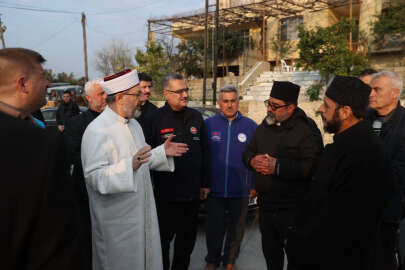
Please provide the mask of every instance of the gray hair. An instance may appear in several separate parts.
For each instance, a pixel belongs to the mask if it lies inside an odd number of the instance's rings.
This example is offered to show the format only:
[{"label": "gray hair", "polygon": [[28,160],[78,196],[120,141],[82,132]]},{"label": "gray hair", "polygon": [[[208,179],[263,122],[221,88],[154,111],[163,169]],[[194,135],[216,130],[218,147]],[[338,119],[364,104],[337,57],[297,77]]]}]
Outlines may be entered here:
[{"label": "gray hair", "polygon": [[164,75],[162,79],[162,89],[165,90],[168,86],[171,80],[184,80],[184,77],[180,74],[173,73],[169,73],[165,75]]},{"label": "gray hair", "polygon": [[85,93],[88,94],[93,90],[95,85],[100,85],[101,87],[100,83],[103,81],[100,79],[94,79],[92,80],[91,80],[87,82],[86,83],[84,89],[85,87]]},{"label": "gray hair", "polygon": [[403,86],[403,78],[395,72],[383,70],[384,71],[381,71],[372,75],[371,77],[371,81],[372,81],[380,77],[386,77],[390,79],[391,84],[393,87],[399,89],[401,93],[402,92]]},{"label": "gray hair", "polygon": [[237,94],[238,92],[236,87],[232,85],[227,85],[225,86],[220,89],[220,93],[226,93],[233,92]]}]

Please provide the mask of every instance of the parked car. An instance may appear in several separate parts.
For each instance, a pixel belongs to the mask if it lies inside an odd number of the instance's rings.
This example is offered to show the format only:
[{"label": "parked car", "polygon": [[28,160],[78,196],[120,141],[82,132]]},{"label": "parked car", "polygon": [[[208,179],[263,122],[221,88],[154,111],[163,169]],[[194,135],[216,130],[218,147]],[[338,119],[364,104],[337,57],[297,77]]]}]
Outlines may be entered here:
[{"label": "parked car", "polygon": [[[58,108],[59,107],[46,107],[48,108],[41,109],[42,114],[44,118],[45,123],[47,127],[48,128],[52,129],[56,129],[57,127],[56,116],[56,112]],[[79,106],[79,108],[81,113],[87,110],[88,109],[87,107]]]},{"label": "parked car", "polygon": [[206,120],[208,118],[213,116],[219,112],[221,111],[218,108],[214,107],[191,107],[194,109],[198,110],[202,115],[204,120]]}]

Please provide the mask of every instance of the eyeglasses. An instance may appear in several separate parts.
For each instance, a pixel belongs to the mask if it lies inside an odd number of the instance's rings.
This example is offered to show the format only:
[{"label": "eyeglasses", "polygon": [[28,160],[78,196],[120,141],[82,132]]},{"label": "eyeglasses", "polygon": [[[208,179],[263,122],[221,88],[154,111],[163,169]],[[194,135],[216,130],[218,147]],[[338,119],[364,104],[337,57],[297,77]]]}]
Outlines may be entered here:
[{"label": "eyeglasses", "polygon": [[140,92],[135,94],[131,93],[123,93],[123,95],[128,95],[138,97],[139,97],[143,94]]},{"label": "eyeglasses", "polygon": [[171,90],[167,90],[166,88],[166,91],[177,94],[181,95],[183,92],[187,93],[189,92],[189,88],[182,88],[184,89],[173,90],[175,91]]},{"label": "eyeglasses", "polygon": [[274,103],[270,102],[269,100],[265,100],[264,103],[266,107],[270,107],[275,111],[280,108],[289,106],[290,104],[281,105]]}]

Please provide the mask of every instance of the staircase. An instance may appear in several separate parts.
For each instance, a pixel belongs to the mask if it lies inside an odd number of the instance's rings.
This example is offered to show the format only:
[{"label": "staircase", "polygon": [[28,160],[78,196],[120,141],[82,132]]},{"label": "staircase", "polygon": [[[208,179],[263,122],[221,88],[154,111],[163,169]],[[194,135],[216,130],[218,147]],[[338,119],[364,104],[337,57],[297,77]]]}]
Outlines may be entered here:
[{"label": "staircase", "polygon": [[301,86],[300,94],[299,98],[299,102],[306,101],[309,99],[305,94],[307,89],[313,84],[317,83],[322,79],[318,71],[297,71],[291,72],[267,71],[262,73],[256,80],[253,84],[249,85],[246,90],[246,94],[243,96],[243,100],[250,101],[263,101],[269,97],[270,92],[273,85],[273,81],[289,81]]}]

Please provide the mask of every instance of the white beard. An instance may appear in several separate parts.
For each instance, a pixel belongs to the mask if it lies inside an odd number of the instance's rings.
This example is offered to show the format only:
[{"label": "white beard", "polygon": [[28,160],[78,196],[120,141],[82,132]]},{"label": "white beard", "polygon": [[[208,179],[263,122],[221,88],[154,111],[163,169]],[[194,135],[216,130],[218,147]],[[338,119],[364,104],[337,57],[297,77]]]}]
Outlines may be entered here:
[{"label": "white beard", "polygon": [[267,115],[265,119],[266,123],[269,125],[274,125],[276,122],[276,120],[274,116],[268,115]]}]

